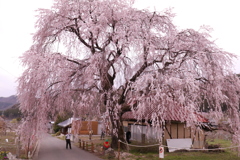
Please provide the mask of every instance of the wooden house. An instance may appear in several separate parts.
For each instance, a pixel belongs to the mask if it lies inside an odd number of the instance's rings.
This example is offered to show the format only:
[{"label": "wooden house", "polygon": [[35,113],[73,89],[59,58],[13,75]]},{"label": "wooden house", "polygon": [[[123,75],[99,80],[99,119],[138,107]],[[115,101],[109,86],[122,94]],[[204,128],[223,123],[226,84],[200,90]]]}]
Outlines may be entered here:
[{"label": "wooden house", "polygon": [[96,135],[99,134],[99,123],[96,121],[82,121],[78,118],[70,118],[58,124],[57,125],[61,127],[61,130],[60,130],[62,134],[66,134],[66,132],[69,132],[76,135],[89,135],[90,132],[92,135]]},{"label": "wooden house", "polygon": [[[192,141],[192,148],[204,148],[205,146],[205,131],[210,129],[208,125],[208,120],[202,116],[198,113],[194,113],[193,117],[194,116],[197,122],[196,123],[195,127],[190,128],[186,126],[186,120],[187,116],[183,116],[180,109],[179,108],[175,108],[172,110],[170,109],[166,112],[164,120],[166,122],[164,126],[163,143],[165,145],[167,145],[167,139],[189,139],[189,137]],[[150,117],[153,112],[154,111],[148,110],[149,111],[144,114],[145,115],[141,122],[137,122],[132,113],[133,112],[128,112],[124,113],[122,117],[124,121],[123,123],[125,130],[125,131],[130,128],[130,129],[132,133],[132,139],[136,140],[137,141],[145,143],[146,142],[151,143],[158,142],[157,136],[158,138],[158,134],[151,125],[151,123],[147,117]],[[146,124],[147,121],[150,126]]]},{"label": "wooden house", "polygon": [[57,125],[61,127],[60,133],[61,131],[62,134],[66,134],[66,132],[73,132],[71,130],[72,126],[72,122],[75,120],[79,120],[76,118],[70,118],[66,120],[57,124]]}]

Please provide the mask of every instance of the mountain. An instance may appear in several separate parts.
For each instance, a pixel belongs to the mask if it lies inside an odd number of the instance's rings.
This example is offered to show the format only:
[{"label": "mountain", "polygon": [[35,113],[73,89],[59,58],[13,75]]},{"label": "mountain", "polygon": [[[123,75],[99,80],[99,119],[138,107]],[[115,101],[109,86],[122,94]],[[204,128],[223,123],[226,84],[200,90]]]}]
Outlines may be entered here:
[{"label": "mountain", "polygon": [[17,96],[13,95],[14,96],[6,97],[0,97],[0,111],[3,110],[5,110],[9,108],[18,103],[17,100]]},{"label": "mountain", "polygon": [[0,111],[0,115],[3,115],[5,119],[17,119],[21,118],[22,114],[20,110],[19,109],[20,104],[18,103],[9,108],[3,111]]}]

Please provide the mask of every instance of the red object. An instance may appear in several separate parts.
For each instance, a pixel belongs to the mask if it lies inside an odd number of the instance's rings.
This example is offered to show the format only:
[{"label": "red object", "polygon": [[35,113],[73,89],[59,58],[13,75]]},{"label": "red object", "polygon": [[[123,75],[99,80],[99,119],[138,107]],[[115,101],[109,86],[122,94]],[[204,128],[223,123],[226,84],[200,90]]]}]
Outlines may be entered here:
[{"label": "red object", "polygon": [[103,145],[105,148],[109,148],[110,146],[109,142],[107,141],[106,140],[103,144]]}]

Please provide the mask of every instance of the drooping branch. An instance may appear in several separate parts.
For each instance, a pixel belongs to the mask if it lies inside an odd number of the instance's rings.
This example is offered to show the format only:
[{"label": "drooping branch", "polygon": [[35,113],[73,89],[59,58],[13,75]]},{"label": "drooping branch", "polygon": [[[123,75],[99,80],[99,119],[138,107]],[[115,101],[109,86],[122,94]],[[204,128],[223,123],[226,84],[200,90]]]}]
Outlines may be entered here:
[{"label": "drooping branch", "polygon": [[47,89],[46,90],[46,91],[53,86],[59,83],[64,82],[62,81],[56,81],[58,82],[51,83]]},{"label": "drooping branch", "polygon": [[87,47],[91,49],[92,49],[92,46],[87,43],[81,36],[81,34],[77,23],[77,19],[73,19],[75,20],[75,24],[71,25],[65,27],[65,30],[70,32],[75,33],[75,34],[78,38],[80,41],[81,42]]},{"label": "drooping branch", "polygon": [[147,67],[151,66],[156,63],[160,61],[153,60],[152,62],[147,63],[143,63],[143,64],[139,69],[132,77],[130,80],[131,82],[135,82],[138,77],[144,72]]}]

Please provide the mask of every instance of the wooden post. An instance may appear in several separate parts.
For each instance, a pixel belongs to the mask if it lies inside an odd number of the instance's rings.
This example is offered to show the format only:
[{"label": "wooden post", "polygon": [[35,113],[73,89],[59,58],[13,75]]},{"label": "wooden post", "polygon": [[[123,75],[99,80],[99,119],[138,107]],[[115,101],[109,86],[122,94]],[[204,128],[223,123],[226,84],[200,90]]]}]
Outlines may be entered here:
[{"label": "wooden post", "polygon": [[91,151],[94,152],[94,145],[95,144],[91,143]]},{"label": "wooden post", "polygon": [[86,149],[88,152],[88,142],[86,142]]},{"label": "wooden post", "polygon": [[29,137],[28,141],[27,154],[26,152],[27,160],[29,158],[28,154],[30,146],[30,139]]},{"label": "wooden post", "polygon": [[120,140],[118,140],[118,160],[120,160]]},{"label": "wooden post", "polygon": [[[160,160],[164,158],[164,147],[162,147],[163,141],[165,135],[164,131],[165,133],[165,122],[163,122],[162,125],[162,133],[159,144],[159,158]],[[178,129],[178,124],[177,127]]]},{"label": "wooden post", "polygon": [[79,148],[81,148],[81,139],[79,139]]},{"label": "wooden post", "polygon": [[21,157],[20,156],[20,147],[21,149],[20,142],[20,136],[18,136],[17,143],[16,157],[17,158]]},{"label": "wooden post", "polygon": [[145,134],[141,134],[142,145],[143,144],[145,144],[145,140],[146,138]]},{"label": "wooden post", "polygon": [[83,151],[85,148],[85,141],[83,141]]}]

